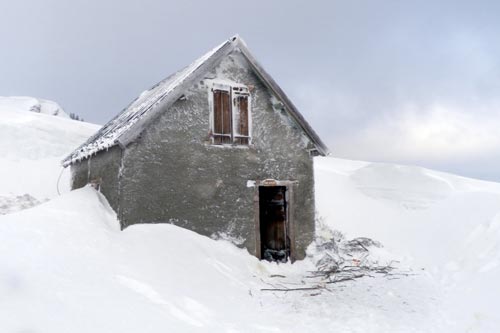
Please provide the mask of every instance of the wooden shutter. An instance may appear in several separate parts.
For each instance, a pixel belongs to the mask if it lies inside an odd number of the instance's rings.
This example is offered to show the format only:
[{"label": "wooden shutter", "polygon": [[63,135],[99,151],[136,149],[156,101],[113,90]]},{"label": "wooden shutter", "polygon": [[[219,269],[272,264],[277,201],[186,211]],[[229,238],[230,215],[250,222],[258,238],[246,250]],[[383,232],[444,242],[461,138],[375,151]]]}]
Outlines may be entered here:
[{"label": "wooden shutter", "polygon": [[249,130],[248,107],[248,96],[244,95],[236,96],[236,109],[238,113],[236,119],[238,119],[237,130],[237,134],[235,138],[235,142],[239,144],[249,144]]},{"label": "wooden shutter", "polygon": [[214,105],[214,134],[218,134],[222,133],[222,117],[221,96],[221,91],[215,90],[217,91],[214,91],[213,101]]},{"label": "wooden shutter", "polygon": [[218,144],[225,143],[231,143],[232,141],[231,133],[232,123],[231,110],[230,95],[228,91],[220,90],[214,90],[213,103],[214,101],[214,131],[213,135],[214,139],[214,143]]}]

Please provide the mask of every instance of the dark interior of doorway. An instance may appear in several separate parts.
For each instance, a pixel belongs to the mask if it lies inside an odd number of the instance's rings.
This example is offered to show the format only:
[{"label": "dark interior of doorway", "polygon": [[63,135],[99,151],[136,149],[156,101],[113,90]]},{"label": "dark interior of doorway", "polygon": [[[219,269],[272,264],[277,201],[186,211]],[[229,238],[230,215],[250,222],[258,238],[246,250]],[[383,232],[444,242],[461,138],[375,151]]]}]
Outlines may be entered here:
[{"label": "dark interior of doorway", "polygon": [[262,258],[269,261],[286,262],[290,255],[290,243],[287,216],[286,186],[259,186],[259,193],[260,227],[261,253]]}]

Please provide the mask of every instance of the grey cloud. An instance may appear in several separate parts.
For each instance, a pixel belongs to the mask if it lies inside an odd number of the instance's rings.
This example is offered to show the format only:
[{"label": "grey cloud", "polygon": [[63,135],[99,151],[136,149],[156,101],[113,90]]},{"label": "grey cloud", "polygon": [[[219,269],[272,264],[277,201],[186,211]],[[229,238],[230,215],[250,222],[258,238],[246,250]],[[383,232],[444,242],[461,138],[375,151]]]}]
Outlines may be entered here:
[{"label": "grey cloud", "polygon": [[[396,118],[407,105],[414,105],[424,113],[435,105],[459,106],[460,111],[496,122],[500,111],[496,108],[500,87],[500,47],[498,43],[500,2],[492,1],[313,1],[260,1],[246,2],[224,1],[82,1],[4,1],[0,6],[0,38],[2,45],[0,56],[0,95],[29,95],[56,100],[70,112],[78,113],[88,121],[104,123],[123,108],[142,91],[193,60],[234,33],[240,33],[262,64],[276,79],[327,143],[344,157],[373,158],[374,154],[360,152],[376,151],[384,143],[376,138],[362,139],[367,131],[384,130],[384,119]],[[491,159],[484,155],[480,164],[462,157],[438,161],[420,152],[410,161],[407,156],[383,155],[387,160],[439,167],[471,176],[500,180],[500,171],[496,172],[487,164],[498,165],[498,151],[490,151]]]}]

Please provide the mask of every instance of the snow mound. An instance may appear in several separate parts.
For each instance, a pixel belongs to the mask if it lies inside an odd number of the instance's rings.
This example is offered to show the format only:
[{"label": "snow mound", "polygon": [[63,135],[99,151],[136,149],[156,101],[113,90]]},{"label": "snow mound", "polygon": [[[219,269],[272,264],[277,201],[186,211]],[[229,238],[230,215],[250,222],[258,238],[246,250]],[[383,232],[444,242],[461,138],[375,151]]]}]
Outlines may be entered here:
[{"label": "snow mound", "polygon": [[12,111],[28,111],[50,115],[56,116],[69,119],[69,115],[65,112],[59,104],[53,101],[24,96],[18,96],[4,97],[0,96],[0,112],[5,110]]},{"label": "snow mound", "polygon": [[286,292],[262,291],[266,288],[308,286],[307,275],[314,267],[311,260],[288,264],[262,262],[228,242],[214,240],[170,224],[154,224],[134,225],[121,232],[116,216],[103,196],[89,186],[66,194],[28,210],[0,216],[0,311],[3,315],[0,326],[2,332],[158,332],[274,332],[335,331],[366,332],[440,331],[443,324],[438,312],[437,292],[426,275],[393,280],[379,277],[329,285],[328,291],[320,294],[316,291]]},{"label": "snow mound", "polygon": [[[60,163],[61,159],[98,129],[98,125],[74,121],[64,117],[56,117],[41,113],[30,112],[30,107],[37,103],[38,99],[24,98],[10,98],[0,98],[0,171],[4,176],[0,190],[0,205],[4,208],[0,209],[0,214],[26,207],[30,207],[30,203],[42,202],[57,195],[57,185],[59,176],[62,170]],[[59,182],[59,191],[68,191],[70,175],[67,170],[62,176]],[[25,201],[26,196],[33,198]]]},{"label": "snow mound", "polygon": [[350,177],[358,189],[364,194],[377,200],[381,199],[395,203],[407,209],[424,209],[450,196],[453,189],[450,183],[444,179],[436,176],[420,167],[396,165],[376,163],[372,163],[353,172]]},{"label": "snow mound", "polygon": [[340,230],[349,238],[363,236],[378,240],[392,253],[400,255],[405,263],[413,265],[414,269],[423,268],[440,284],[440,289],[445,292],[443,309],[455,324],[456,331],[495,332],[500,328],[500,320],[495,312],[500,304],[491,294],[500,294],[500,288],[497,282],[500,278],[500,184],[472,179],[416,167],[352,161],[319,157],[315,159],[316,201],[319,217],[332,228]]}]

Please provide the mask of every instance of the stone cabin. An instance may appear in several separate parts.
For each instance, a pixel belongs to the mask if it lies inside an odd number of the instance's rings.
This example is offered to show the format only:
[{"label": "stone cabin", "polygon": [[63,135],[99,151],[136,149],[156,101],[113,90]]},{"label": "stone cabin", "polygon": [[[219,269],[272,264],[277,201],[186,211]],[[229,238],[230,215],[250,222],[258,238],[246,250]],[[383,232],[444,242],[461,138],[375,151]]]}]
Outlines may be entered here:
[{"label": "stone cabin", "polygon": [[137,223],[171,223],[210,237],[227,237],[259,258],[280,261],[304,259],[306,249],[313,239],[315,227],[313,156],[329,154],[327,148],[282,90],[254,58],[241,38],[236,35],[210,51],[185,68],[171,75],[142,94],[78,148],[62,161],[64,167],[71,166],[73,190],[92,183],[104,194],[119,217],[122,229]]}]

